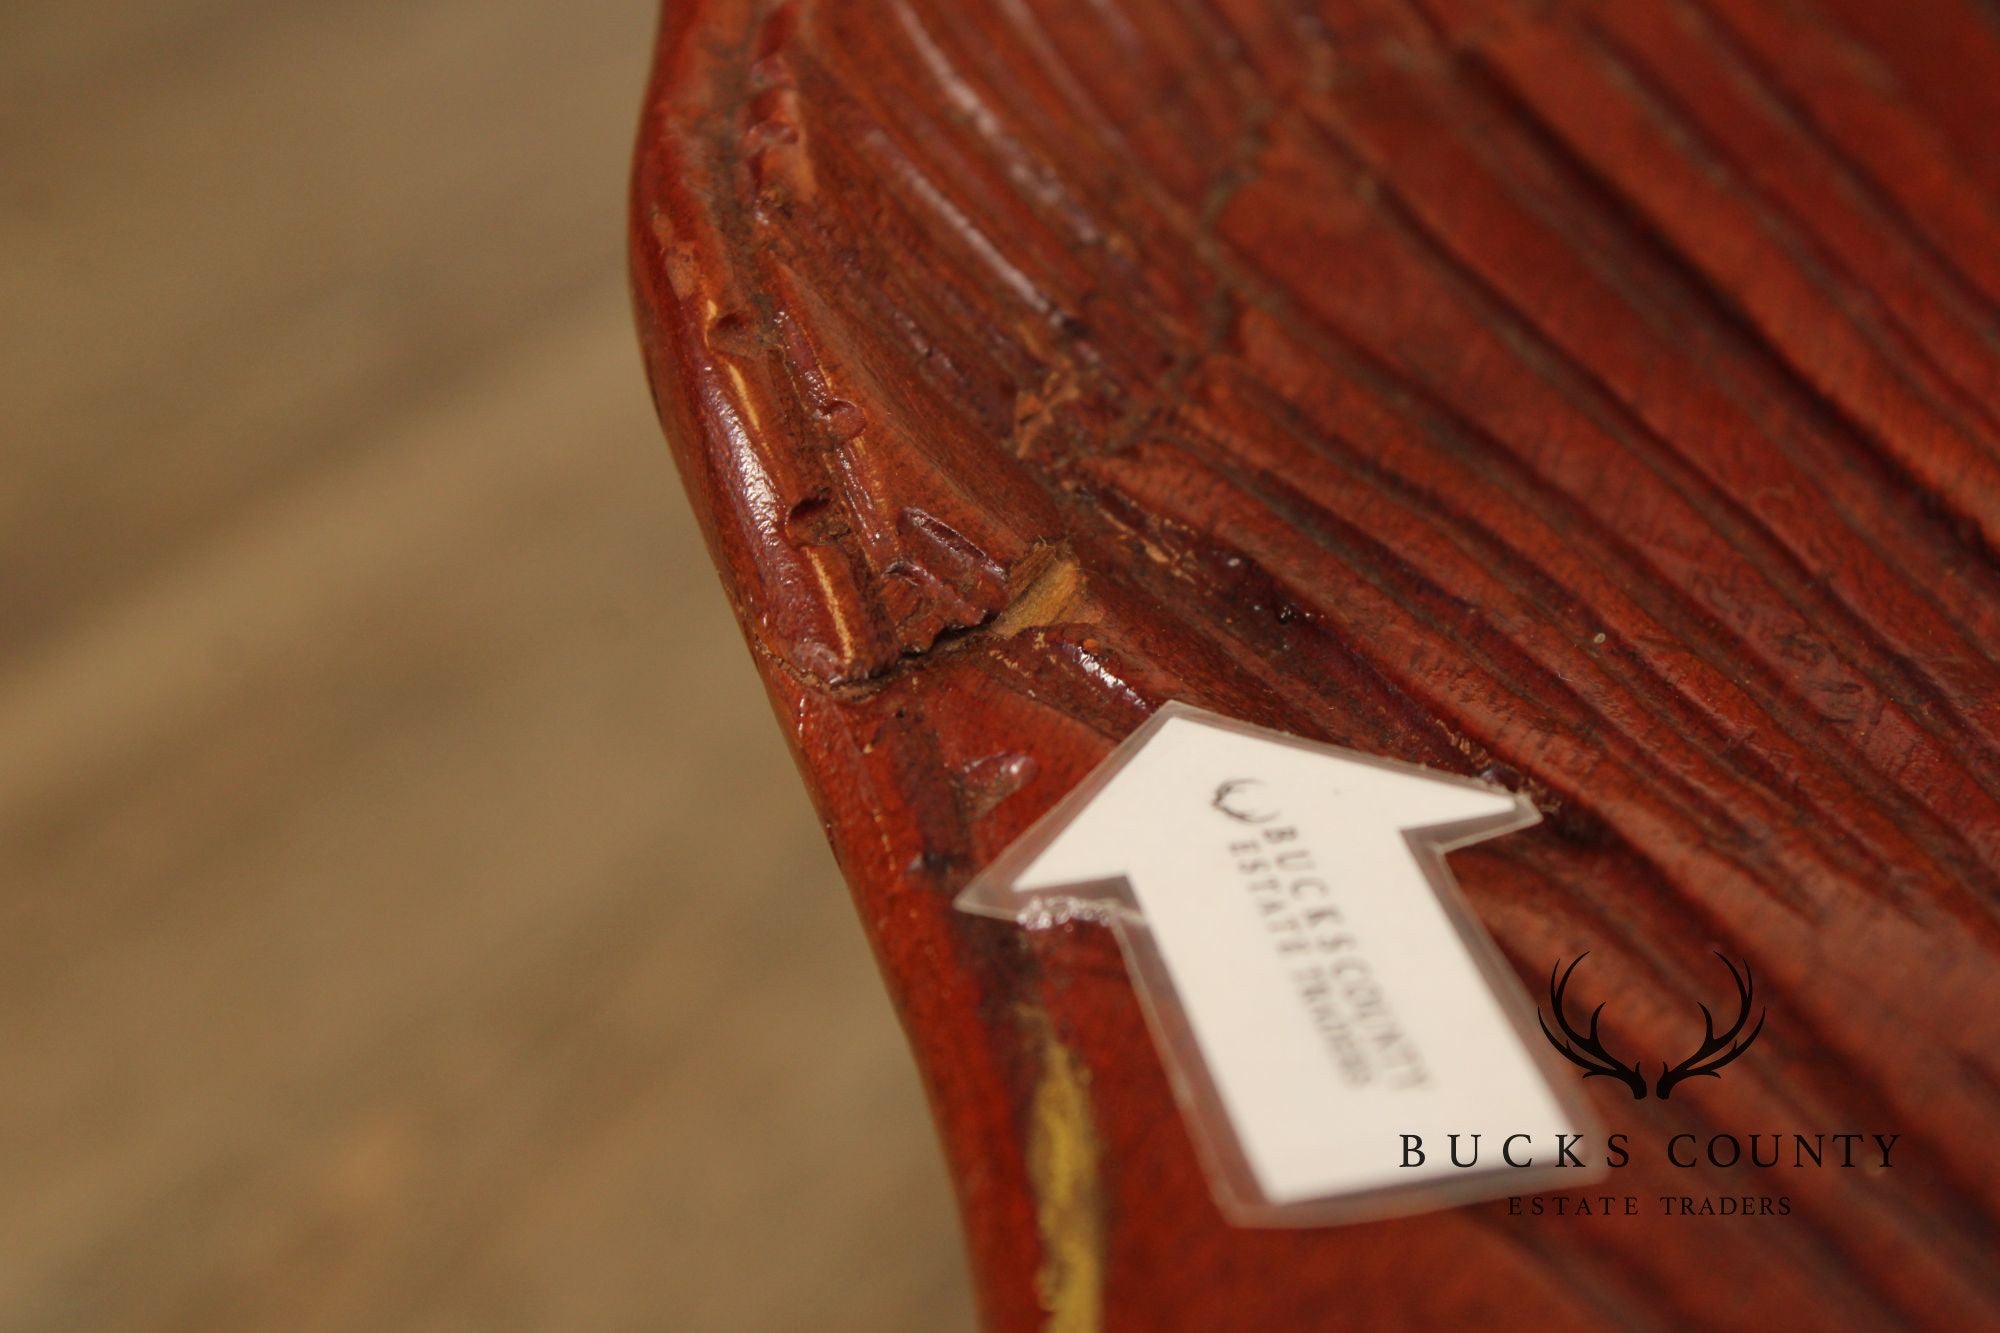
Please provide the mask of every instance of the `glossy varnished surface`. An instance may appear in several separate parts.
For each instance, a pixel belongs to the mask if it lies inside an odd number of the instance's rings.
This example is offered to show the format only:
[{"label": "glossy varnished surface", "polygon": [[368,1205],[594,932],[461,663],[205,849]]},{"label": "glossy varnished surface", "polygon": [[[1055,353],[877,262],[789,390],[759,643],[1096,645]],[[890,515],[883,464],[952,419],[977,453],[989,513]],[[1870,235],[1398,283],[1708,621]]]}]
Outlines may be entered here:
[{"label": "glossy varnished surface", "polygon": [[[632,240],[642,328],[660,408],[692,498],[911,1033],[959,1185],[982,1302],[996,1327],[1280,1326],[1349,1316],[1873,1325],[1991,1320],[1999,1130],[2000,649],[2000,250],[2000,30],[1974,5],[1670,3],[1067,4],[999,0],[951,5],[668,5],[639,151]],[[1712,949],[1752,963],[1772,1018],[1753,1057],[1665,1103],[1591,1085],[1612,1127],[1649,1146],[1679,1132],[1900,1132],[1894,1171],[1671,1171],[1651,1147],[1615,1183],[1636,1196],[1768,1193],[1792,1200],[1783,1222],[1641,1218],[1534,1224],[1496,1205],[1342,1231],[1231,1231],[1215,1215],[1109,937],[1086,923],[1026,936],[951,912],[950,894],[1160,703],[1175,696],[1313,737],[1521,786],[1547,816],[1540,829],[1455,856],[1464,890],[1530,986],[1585,948],[1617,983],[1617,1031],[1634,1050],[1674,1050],[1726,991]]]}]

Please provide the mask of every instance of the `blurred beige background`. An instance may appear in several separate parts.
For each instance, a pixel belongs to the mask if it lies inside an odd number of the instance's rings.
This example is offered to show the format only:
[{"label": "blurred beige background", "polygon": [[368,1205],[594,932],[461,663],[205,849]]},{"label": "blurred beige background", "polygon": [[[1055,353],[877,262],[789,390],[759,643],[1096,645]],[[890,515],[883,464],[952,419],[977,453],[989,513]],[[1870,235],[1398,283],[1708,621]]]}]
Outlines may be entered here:
[{"label": "blurred beige background", "polygon": [[948,1192],[900,1034],[691,522],[647,403],[622,277],[622,190],[654,17],[650,0],[275,3],[262,0],[12,0],[0,22],[0,948],[0,1329],[950,1329],[970,1322]]}]

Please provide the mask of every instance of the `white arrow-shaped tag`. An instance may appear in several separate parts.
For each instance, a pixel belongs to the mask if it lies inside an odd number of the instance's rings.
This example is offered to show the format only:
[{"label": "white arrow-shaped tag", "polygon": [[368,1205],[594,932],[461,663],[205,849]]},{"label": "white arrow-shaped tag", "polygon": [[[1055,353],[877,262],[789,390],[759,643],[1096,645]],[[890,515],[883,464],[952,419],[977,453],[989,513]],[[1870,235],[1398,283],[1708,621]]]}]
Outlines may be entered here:
[{"label": "white arrow-shaped tag", "polygon": [[1498,787],[1289,737],[1174,702],[1160,711],[959,895],[960,908],[1036,926],[1087,914],[1116,928],[1161,1052],[1227,1215],[1240,1225],[1299,1225],[1382,1216],[1476,1198],[1585,1184],[1595,1173],[1584,1142],[1595,1135],[1569,1080],[1555,1085],[1526,998],[1457,894],[1443,858],[1449,848],[1532,825],[1539,817],[1527,799]]}]

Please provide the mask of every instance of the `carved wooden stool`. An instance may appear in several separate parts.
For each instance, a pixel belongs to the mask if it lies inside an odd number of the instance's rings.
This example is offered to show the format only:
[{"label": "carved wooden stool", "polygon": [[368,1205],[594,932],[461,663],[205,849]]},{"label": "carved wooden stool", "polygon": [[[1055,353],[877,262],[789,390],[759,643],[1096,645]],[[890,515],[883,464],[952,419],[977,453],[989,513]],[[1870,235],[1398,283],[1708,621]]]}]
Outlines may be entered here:
[{"label": "carved wooden stool", "polygon": [[[632,252],[646,359],[682,474],[915,1047],[960,1195],[981,1309],[994,1328],[1275,1329],[1493,1323],[1965,1328],[2000,1321],[2000,563],[2000,23],[1970,0],[1545,0],[1214,0],[972,0],[946,5],[685,0],[668,6],[637,157]],[[1528,986],[1590,949],[1573,983],[1627,1050],[1680,1057],[1737,1007],[1717,951],[1752,968],[1767,1027],[1727,1075],[1640,1100],[1609,1077],[1587,1088],[1631,1158],[1599,1191],[1639,1199],[1639,1215],[1515,1216],[1506,1201],[1339,1229],[1234,1229],[1218,1215],[1110,934],[1084,921],[1032,932],[953,911],[953,893],[1167,699],[1517,788],[1542,810],[1539,827],[1453,856],[1463,890]],[[1718,1165],[1712,1139],[1801,1134],[1898,1134],[1892,1167]],[[1783,1215],[1677,1216],[1678,1199],[1784,1199]]]}]

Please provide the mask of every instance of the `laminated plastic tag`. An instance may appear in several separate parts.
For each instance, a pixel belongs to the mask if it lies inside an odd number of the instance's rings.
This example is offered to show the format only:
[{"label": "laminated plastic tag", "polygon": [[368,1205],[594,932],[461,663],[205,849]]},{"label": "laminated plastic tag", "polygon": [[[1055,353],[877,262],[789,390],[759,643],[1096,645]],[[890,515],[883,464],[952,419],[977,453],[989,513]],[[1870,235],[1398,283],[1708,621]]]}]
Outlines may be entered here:
[{"label": "laminated plastic tag", "polygon": [[1450,849],[1537,823],[1533,804],[1506,789],[1265,730],[1181,703],[1167,704],[960,893],[958,907],[1034,928],[1084,916],[1114,928],[1162,1058],[1226,1218],[1241,1226],[1321,1225],[1415,1212],[1486,1198],[1588,1184],[1597,1171],[1596,1130],[1572,1080],[1557,1080],[1524,993],[1459,895],[1444,859]]}]

